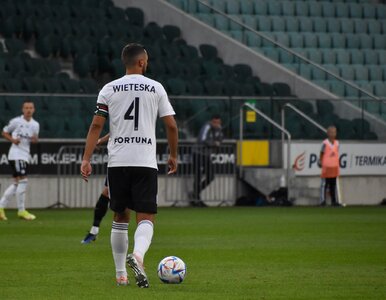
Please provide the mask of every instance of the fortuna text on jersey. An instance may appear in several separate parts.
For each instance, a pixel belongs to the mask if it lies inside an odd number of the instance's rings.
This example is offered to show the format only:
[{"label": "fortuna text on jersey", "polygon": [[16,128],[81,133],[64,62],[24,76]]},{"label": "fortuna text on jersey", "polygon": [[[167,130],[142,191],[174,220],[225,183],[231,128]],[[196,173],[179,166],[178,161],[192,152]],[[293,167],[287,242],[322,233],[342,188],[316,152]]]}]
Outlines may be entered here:
[{"label": "fortuna text on jersey", "polygon": [[152,145],[152,141],[151,138],[141,137],[118,137],[114,138],[114,144],[123,144],[121,143],[130,144],[135,144],[133,143],[139,144],[143,144]]}]

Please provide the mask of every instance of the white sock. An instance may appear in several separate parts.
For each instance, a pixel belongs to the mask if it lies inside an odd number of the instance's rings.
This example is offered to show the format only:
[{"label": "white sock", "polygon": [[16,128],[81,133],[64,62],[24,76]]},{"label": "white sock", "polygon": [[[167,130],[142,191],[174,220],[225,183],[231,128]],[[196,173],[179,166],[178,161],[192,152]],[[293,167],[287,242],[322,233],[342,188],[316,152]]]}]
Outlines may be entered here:
[{"label": "white sock", "polygon": [[27,178],[20,180],[19,181],[16,191],[16,195],[18,210],[20,211],[24,211],[25,209],[25,196],[27,188],[28,180]]},{"label": "white sock", "polygon": [[99,227],[95,226],[92,226],[90,230],[90,233],[94,235],[97,235],[99,232]]},{"label": "white sock", "polygon": [[134,239],[134,247],[133,254],[134,254],[140,259],[140,263],[143,263],[145,254],[148,250],[152,240],[153,232],[153,223],[148,220],[144,220],[140,222],[139,223],[135,232]]},{"label": "white sock", "polygon": [[113,255],[116,271],[116,277],[118,278],[121,276],[127,276],[126,265],[126,259],[128,248],[128,223],[122,223],[112,222],[111,240],[111,244]]},{"label": "white sock", "polygon": [[18,185],[15,183],[14,183],[10,185],[5,191],[2,198],[0,200],[0,208],[4,208],[6,207],[8,203],[10,198],[14,195],[15,195],[17,188]]}]

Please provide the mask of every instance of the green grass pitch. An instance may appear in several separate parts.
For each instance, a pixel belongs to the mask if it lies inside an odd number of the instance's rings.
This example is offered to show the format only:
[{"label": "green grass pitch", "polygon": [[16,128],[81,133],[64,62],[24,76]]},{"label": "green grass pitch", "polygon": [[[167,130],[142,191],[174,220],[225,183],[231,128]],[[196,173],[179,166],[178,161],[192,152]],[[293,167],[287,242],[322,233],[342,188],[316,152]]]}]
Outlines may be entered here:
[{"label": "green grass pitch", "polygon": [[[145,291],[137,288],[130,272],[131,283],[129,287],[115,287],[114,270],[109,238],[111,223],[111,211],[102,223],[99,239],[91,245],[80,245],[81,240],[90,226],[92,214],[91,210],[36,210],[37,220],[32,222],[17,220],[15,211],[7,210],[8,222],[0,222],[0,299],[210,299],[386,299],[386,209],[381,207],[350,207],[348,208],[212,208],[208,209],[168,208],[160,209],[156,222],[153,243],[145,260],[151,287]],[[156,268],[159,261],[167,255],[177,255],[185,261],[188,269],[186,279],[181,285],[167,285],[160,282],[156,274]],[[131,250],[134,223],[129,228]]]}]

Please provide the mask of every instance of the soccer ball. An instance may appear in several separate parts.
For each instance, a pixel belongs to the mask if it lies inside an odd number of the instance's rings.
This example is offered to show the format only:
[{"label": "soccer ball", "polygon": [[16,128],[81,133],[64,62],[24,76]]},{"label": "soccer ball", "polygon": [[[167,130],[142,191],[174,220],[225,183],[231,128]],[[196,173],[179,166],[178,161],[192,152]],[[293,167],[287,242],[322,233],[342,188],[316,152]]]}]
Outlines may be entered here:
[{"label": "soccer ball", "polygon": [[179,284],[183,281],[186,275],[186,266],[182,259],[179,258],[175,256],[168,256],[161,260],[158,266],[158,275],[161,281],[165,283]]}]

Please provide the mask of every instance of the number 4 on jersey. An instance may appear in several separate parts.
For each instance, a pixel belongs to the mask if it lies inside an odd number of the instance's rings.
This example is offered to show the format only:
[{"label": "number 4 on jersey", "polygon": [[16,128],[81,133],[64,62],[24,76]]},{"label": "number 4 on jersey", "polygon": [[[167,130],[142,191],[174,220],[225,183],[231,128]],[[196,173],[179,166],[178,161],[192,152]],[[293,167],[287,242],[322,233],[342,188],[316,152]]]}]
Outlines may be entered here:
[{"label": "number 4 on jersey", "polygon": [[[138,131],[139,117],[139,97],[136,97],[135,99],[130,105],[127,111],[124,116],[124,119],[127,120],[134,120],[134,131]],[[133,109],[134,111],[134,115],[132,115]]]}]

